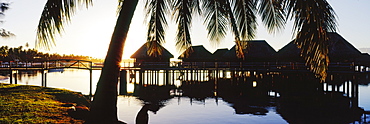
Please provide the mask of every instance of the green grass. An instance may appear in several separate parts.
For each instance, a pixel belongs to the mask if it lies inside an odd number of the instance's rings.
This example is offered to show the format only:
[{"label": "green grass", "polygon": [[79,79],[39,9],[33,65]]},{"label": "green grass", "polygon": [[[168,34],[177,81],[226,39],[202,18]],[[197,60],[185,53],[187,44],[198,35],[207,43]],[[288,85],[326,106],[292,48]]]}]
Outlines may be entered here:
[{"label": "green grass", "polygon": [[26,123],[83,123],[85,120],[76,119],[68,115],[68,107],[64,107],[61,105],[68,103],[75,103],[79,106],[83,106],[90,107],[90,102],[80,93],[75,92],[62,89],[48,88],[36,86],[17,85],[7,84],[0,84],[0,124]]}]

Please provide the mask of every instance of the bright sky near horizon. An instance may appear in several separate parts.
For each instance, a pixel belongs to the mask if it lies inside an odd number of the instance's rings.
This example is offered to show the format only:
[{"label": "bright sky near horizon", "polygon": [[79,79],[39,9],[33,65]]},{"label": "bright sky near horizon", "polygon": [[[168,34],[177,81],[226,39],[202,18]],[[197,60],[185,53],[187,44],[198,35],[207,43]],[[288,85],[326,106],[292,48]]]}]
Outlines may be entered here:
[{"label": "bright sky near horizon", "polygon": [[[86,55],[101,58],[105,57],[116,20],[116,16],[117,0],[93,0],[93,6],[86,9],[78,10],[76,14],[72,18],[72,22],[65,26],[64,34],[56,39],[56,46],[47,52],[54,53],[65,54]],[[0,38],[0,42],[1,46],[6,46],[14,47],[23,46],[27,43],[31,46],[28,48],[35,48],[36,28],[44,6],[47,0],[0,0],[1,1],[11,1],[10,9],[5,14],[7,15],[2,19],[6,21],[0,25],[0,28],[4,28],[16,34],[16,37],[8,39]],[[357,48],[370,48],[370,30],[370,13],[370,0],[327,0],[334,9],[337,15],[338,27],[338,33]],[[146,42],[146,22],[144,22],[143,5],[143,1],[140,1],[135,13],[129,32],[127,40],[125,45],[124,58],[128,58],[140,47]],[[194,18],[191,37],[194,45],[204,45],[206,49],[212,52],[219,48],[231,48],[234,44],[231,33],[219,44],[210,43],[207,37],[205,26],[200,18]],[[292,40],[292,24],[287,24],[286,29],[278,34],[268,34],[262,23],[259,23],[258,32],[256,39],[265,40],[277,51]],[[167,49],[177,58],[181,53],[175,49],[175,39],[176,25],[168,17],[169,23],[166,35],[166,42],[163,46]]]}]

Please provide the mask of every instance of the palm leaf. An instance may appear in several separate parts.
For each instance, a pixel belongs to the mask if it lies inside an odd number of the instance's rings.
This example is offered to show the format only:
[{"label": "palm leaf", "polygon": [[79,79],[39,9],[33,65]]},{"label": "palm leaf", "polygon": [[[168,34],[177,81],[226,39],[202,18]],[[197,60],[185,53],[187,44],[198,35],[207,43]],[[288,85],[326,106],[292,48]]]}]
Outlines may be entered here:
[{"label": "palm leaf", "polygon": [[282,0],[261,0],[260,2],[258,11],[261,16],[262,21],[267,29],[269,33],[274,33],[278,31],[281,31],[281,29],[284,29],[286,21],[285,18],[285,14],[283,6]]},{"label": "palm leaf", "polygon": [[234,0],[233,3],[234,9],[234,13],[240,33],[241,40],[250,40],[254,38],[256,33],[257,23],[256,19],[257,1],[255,0]]},{"label": "palm leaf", "polygon": [[[165,28],[166,28],[168,24],[166,18],[166,16],[169,10],[168,0],[147,0],[145,4],[146,16],[146,18],[151,18],[149,19],[147,37],[147,42],[156,42],[159,44],[163,44],[165,41]],[[156,56],[161,54],[162,52],[160,48],[155,48],[158,46],[156,45],[152,46],[148,46],[148,55],[151,56]],[[148,43],[148,45],[152,45],[155,43]]]},{"label": "palm leaf", "polygon": [[245,59],[244,52],[245,52],[244,49],[245,45],[242,45],[242,43],[240,39],[241,39],[240,36],[240,32],[238,27],[237,22],[235,18],[234,14],[231,7],[232,7],[229,1],[227,0],[223,3],[225,4],[224,6],[229,17],[229,20],[232,32],[233,33],[236,46],[236,55],[238,58],[242,58],[243,60]]},{"label": "palm leaf", "polygon": [[204,0],[203,3],[203,9],[202,7],[205,16],[205,20],[204,23],[206,24],[206,28],[208,32],[208,37],[210,40],[211,41],[216,41],[213,43],[219,43],[226,35],[227,30],[229,22],[228,18],[228,14],[226,8],[223,6],[225,2],[225,0]]},{"label": "palm leaf", "polygon": [[86,8],[91,5],[92,5],[92,0],[48,0],[44,8],[39,21],[37,28],[36,47],[40,47],[48,49],[50,49],[51,46],[55,45],[55,35],[61,33],[66,22],[69,22],[71,17],[75,12],[75,11],[78,7],[85,6]]},{"label": "palm leaf", "polygon": [[[171,3],[171,8],[173,11],[172,16],[176,23],[177,23],[176,42],[176,46],[179,51],[182,51],[192,47],[192,41],[190,35],[191,26],[193,14],[196,13],[200,14],[201,12],[199,5],[199,1],[197,0],[176,0],[178,1],[174,1],[172,5]],[[191,50],[187,51],[186,50],[185,56],[186,58],[188,54],[189,55]]]},{"label": "palm leaf", "polygon": [[0,37],[5,38],[10,38],[15,36],[16,35],[11,32],[1,28],[0,31]]},{"label": "palm leaf", "polygon": [[337,27],[335,17],[335,13],[331,6],[328,4],[326,0],[309,0],[311,1],[303,0],[286,0],[285,3],[289,17],[294,20],[294,30],[296,33],[296,38],[295,42],[301,50],[301,55],[305,58],[307,64],[312,72],[323,81],[326,79],[328,66],[329,65],[328,46],[329,46],[327,32],[335,32]]},{"label": "palm leaf", "polygon": [[[257,1],[255,0],[233,0],[232,4],[233,10],[233,14],[235,18],[236,22],[231,21],[233,25],[232,28],[236,27],[238,28],[237,31],[239,32],[234,31],[235,33],[239,33],[239,37],[235,40],[236,46],[236,54],[238,58],[240,58],[244,59],[244,54],[248,52],[247,50],[248,44],[244,44],[248,42],[242,42],[240,41],[245,41],[253,39],[255,36],[257,26],[256,17],[256,12],[254,12],[258,9],[256,7]],[[232,29],[235,30],[237,30],[236,29]]]},{"label": "palm leaf", "polygon": [[5,14],[4,13],[4,12],[9,9],[9,5],[11,5],[9,3],[4,1],[0,1],[0,16]]}]

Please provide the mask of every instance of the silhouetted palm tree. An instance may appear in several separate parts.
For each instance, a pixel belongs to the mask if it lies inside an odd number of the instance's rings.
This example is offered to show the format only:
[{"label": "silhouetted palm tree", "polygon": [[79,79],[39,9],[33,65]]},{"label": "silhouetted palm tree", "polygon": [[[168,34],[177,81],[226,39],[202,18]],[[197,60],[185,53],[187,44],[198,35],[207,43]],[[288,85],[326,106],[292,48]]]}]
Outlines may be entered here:
[{"label": "silhouetted palm tree", "polygon": [[[191,40],[189,35],[191,24],[192,14],[197,13],[203,15],[205,18],[205,23],[207,26],[209,41],[219,41],[226,36],[227,29],[230,28],[235,40],[237,56],[244,59],[245,48],[242,46],[248,46],[239,41],[250,40],[255,37],[257,23],[256,19],[259,14],[263,23],[270,33],[275,33],[281,31],[285,26],[287,20],[292,20],[294,23],[294,30],[295,42],[300,49],[301,47],[301,56],[305,58],[306,63],[315,74],[323,81],[325,80],[329,62],[328,53],[328,39],[327,32],[336,32],[336,25],[335,12],[326,0],[175,0],[172,5],[175,18],[178,25],[177,38],[177,47],[181,50],[189,48],[191,45]],[[202,3],[202,9],[199,9],[199,3]]]},{"label": "silhouetted palm tree", "polygon": [[[260,15],[263,23],[272,34],[283,29],[287,19],[294,20],[294,33],[296,37],[296,44],[302,49],[301,53],[304,57],[311,70],[321,78],[325,80],[327,67],[329,62],[328,53],[328,48],[326,32],[334,32],[336,28],[335,14],[333,10],[326,0],[147,0],[145,6],[149,20],[148,27],[148,37],[149,47],[148,54],[154,56],[161,54],[161,50],[156,45],[164,42],[165,28],[167,25],[166,14],[171,12],[178,26],[176,42],[177,48],[184,50],[191,46],[190,30],[191,28],[192,15],[196,13],[204,16],[208,32],[208,36],[211,41],[220,41],[226,34],[229,27],[235,38],[236,45],[238,46],[237,55],[244,58],[244,49],[240,41],[253,39],[255,35],[257,24],[256,19],[258,14]],[[119,0],[119,14],[101,75],[98,84],[91,110],[92,116],[90,122],[97,122],[112,123],[117,122],[117,109],[116,105],[117,99],[117,85],[120,65],[123,49],[130,23],[137,4],[139,0]],[[40,20],[37,32],[37,44],[42,47],[47,47],[54,44],[54,40],[55,34],[62,31],[65,21],[69,21],[70,17],[78,5],[90,5],[91,0],[48,0],[46,4]]]}]

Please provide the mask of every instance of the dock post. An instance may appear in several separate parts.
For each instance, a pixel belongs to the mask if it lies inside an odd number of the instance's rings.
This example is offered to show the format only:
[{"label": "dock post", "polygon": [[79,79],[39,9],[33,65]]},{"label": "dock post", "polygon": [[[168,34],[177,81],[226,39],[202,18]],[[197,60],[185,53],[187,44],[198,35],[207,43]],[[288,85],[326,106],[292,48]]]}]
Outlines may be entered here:
[{"label": "dock post", "polygon": [[156,80],[154,85],[159,85],[159,78],[160,70],[155,71],[156,73],[155,74],[155,78]]},{"label": "dock post", "polygon": [[126,70],[122,70],[121,72],[120,70],[120,84],[119,95],[123,95],[127,94],[127,71]]},{"label": "dock post", "polygon": [[359,87],[359,83],[357,79],[354,79],[354,97],[355,95],[354,102],[353,106],[354,105],[353,107],[358,107],[359,105],[359,99],[358,101],[359,97],[358,98],[359,93],[358,89]]},{"label": "dock post", "polygon": [[44,87],[47,87],[47,72],[44,72]]},{"label": "dock post", "polygon": [[41,86],[44,86],[44,72],[45,71],[41,70]]},{"label": "dock post", "polygon": [[174,85],[175,79],[175,70],[172,70],[172,85]]},{"label": "dock post", "polygon": [[13,73],[11,69],[10,69],[9,73],[10,71],[10,77],[9,75],[10,79],[10,84],[14,83],[13,82]]},{"label": "dock post", "polygon": [[146,83],[150,84],[148,85],[153,85],[154,80],[155,82],[155,76],[154,78],[155,74],[154,76],[155,72],[154,70],[150,70],[151,74],[151,81]]},{"label": "dock post", "polygon": [[[139,70],[139,82],[137,83],[141,84],[143,80],[143,75],[141,74],[143,74],[142,70]],[[135,84],[136,84],[136,83],[135,82]]]},{"label": "dock post", "polygon": [[90,73],[90,88],[89,95],[91,99],[92,97],[92,68],[89,69]]},{"label": "dock post", "polygon": [[170,81],[169,77],[170,79],[169,75],[170,77],[169,72],[169,70],[167,68],[165,71],[165,83],[166,81],[165,85],[170,85],[169,79]]},{"label": "dock post", "polygon": [[189,80],[194,81],[194,76],[195,78],[194,73],[194,69],[192,68],[190,72],[191,78],[191,79]]},{"label": "dock post", "polygon": [[15,70],[14,77],[15,81],[14,79],[15,84],[17,84],[17,76],[18,70]]}]

